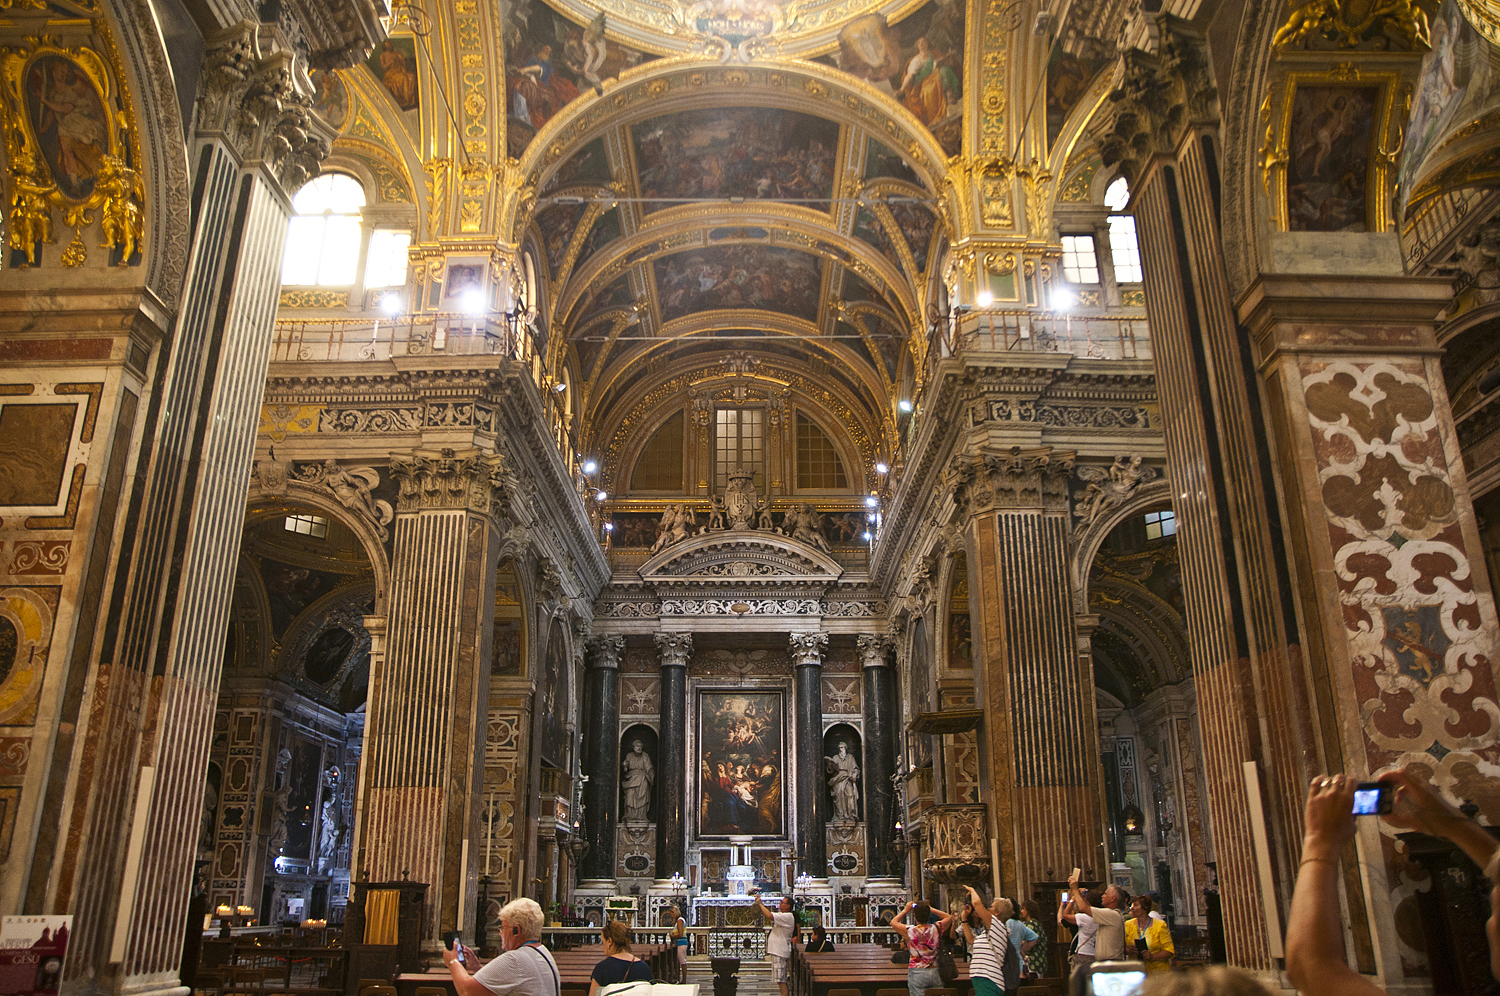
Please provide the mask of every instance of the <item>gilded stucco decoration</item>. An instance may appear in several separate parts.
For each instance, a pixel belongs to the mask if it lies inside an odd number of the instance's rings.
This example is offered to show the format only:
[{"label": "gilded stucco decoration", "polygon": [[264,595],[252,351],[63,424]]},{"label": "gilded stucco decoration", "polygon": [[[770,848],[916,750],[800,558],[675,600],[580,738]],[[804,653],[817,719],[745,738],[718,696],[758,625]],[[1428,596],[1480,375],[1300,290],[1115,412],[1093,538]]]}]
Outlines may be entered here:
[{"label": "gilded stucco decoration", "polygon": [[1277,31],[1272,44],[1275,49],[1314,48],[1355,48],[1367,44],[1387,48],[1393,41],[1409,50],[1428,48],[1429,43],[1429,22],[1426,14],[1413,0],[1309,0],[1292,9],[1285,24]]},{"label": "gilded stucco decoration", "polygon": [[1467,21],[1482,35],[1494,45],[1500,46],[1500,0],[1456,0],[1458,6]]},{"label": "gilded stucco decoration", "polygon": [[139,254],[144,242],[144,190],[136,165],[140,160],[136,127],[104,56],[88,46],[65,47],[53,36],[28,37],[22,46],[0,49],[0,73],[5,89],[4,121],[10,184],[9,211],[10,249],[25,253],[28,266],[38,264],[37,243],[55,241],[53,210],[60,210],[63,224],[78,231],[98,220],[101,227],[100,247],[115,250],[120,265],[128,264]]}]

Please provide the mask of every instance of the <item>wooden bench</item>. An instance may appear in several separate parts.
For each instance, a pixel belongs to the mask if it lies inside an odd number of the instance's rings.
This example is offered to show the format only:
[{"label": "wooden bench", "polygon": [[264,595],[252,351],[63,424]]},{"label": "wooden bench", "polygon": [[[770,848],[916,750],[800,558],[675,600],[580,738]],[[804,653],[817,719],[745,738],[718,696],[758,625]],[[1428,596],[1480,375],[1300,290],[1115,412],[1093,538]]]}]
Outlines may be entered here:
[{"label": "wooden bench", "polygon": [[[833,989],[855,989],[865,996],[876,996],[879,989],[905,989],[908,967],[891,963],[892,950],[876,944],[847,944],[839,946],[832,952],[810,954],[798,948],[794,953],[789,972],[789,984],[799,996],[828,996]],[[957,990],[958,996],[965,996],[970,990],[967,960],[955,959],[959,975],[945,987]]]}]

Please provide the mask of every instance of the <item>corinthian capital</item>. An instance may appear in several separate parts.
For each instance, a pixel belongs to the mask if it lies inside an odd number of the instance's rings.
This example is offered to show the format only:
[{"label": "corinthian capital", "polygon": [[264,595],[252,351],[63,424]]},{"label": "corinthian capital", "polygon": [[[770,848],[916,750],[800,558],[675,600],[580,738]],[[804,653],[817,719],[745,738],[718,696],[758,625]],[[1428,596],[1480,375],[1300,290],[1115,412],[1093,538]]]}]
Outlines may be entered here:
[{"label": "corinthian capital", "polygon": [[1109,130],[1099,145],[1105,166],[1121,165],[1122,172],[1133,182],[1154,154],[1172,154],[1186,129],[1192,124],[1217,121],[1217,94],[1208,57],[1206,40],[1182,19],[1162,13],[1156,21],[1160,43],[1157,55],[1134,49],[1122,54],[1121,85],[1109,94],[1111,120]]},{"label": "corinthian capital", "polygon": [[399,513],[429,510],[463,509],[499,518],[508,514],[510,507],[502,456],[498,455],[482,455],[476,451],[460,456],[452,449],[444,448],[434,453],[414,453],[408,456],[393,457],[390,463],[390,474],[399,484]]},{"label": "corinthian capital", "polygon": [[587,642],[586,649],[588,663],[591,668],[618,669],[625,647],[625,637],[620,635],[595,636]]},{"label": "corinthian capital", "polygon": [[1075,452],[1056,450],[1049,446],[1025,448],[1017,446],[1007,451],[957,455],[950,462],[945,477],[956,506],[961,512],[977,513],[1006,509],[1040,509],[1044,511],[1061,511],[1066,509],[1067,483],[1075,465]]},{"label": "corinthian capital", "polygon": [[823,655],[829,641],[828,633],[808,633],[800,634],[794,633],[789,636],[790,653],[795,667],[813,666],[821,666]]},{"label": "corinthian capital", "polygon": [[889,636],[881,635],[859,635],[857,639],[857,647],[864,668],[883,666],[889,664],[889,654],[894,642]]},{"label": "corinthian capital", "polygon": [[692,654],[692,637],[690,633],[667,633],[656,633],[654,638],[660,657],[660,662],[662,667],[673,666],[686,667]]},{"label": "corinthian capital", "polygon": [[263,162],[289,195],[318,172],[329,150],[334,133],[311,112],[313,97],[304,59],[279,28],[246,20],[210,37],[204,65],[198,127],[199,133],[219,135],[247,162]]}]

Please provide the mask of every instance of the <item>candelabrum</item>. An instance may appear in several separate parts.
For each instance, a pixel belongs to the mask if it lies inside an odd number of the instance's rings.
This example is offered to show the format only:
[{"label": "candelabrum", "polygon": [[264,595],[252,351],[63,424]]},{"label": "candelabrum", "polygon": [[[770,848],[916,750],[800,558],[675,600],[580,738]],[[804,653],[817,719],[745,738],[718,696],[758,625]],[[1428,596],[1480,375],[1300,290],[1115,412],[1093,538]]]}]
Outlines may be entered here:
[{"label": "candelabrum", "polygon": [[230,937],[232,928],[238,925],[236,921],[243,920],[247,926],[254,918],[254,909],[247,905],[240,905],[234,908],[227,904],[219,904],[216,908],[214,914],[220,921],[219,937],[226,939]]}]

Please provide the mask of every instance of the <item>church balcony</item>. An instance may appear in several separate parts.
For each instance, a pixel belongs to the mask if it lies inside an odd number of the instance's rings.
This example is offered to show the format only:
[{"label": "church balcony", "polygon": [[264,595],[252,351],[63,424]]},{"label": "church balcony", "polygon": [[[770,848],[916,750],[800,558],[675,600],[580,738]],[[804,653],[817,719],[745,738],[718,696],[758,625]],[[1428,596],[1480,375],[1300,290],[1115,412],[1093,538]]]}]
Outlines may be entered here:
[{"label": "church balcony", "polygon": [[417,356],[494,356],[496,361],[511,360],[526,364],[537,384],[543,383],[542,352],[531,329],[510,326],[501,316],[491,317],[449,313],[438,313],[401,317],[386,321],[316,318],[301,320],[278,320],[274,327],[271,363],[328,362],[384,362],[395,358]]},{"label": "church balcony", "polygon": [[1079,314],[1013,309],[959,307],[945,320],[940,319],[931,325],[929,356],[936,362],[942,358],[976,352],[1019,352],[1071,354],[1082,358],[1108,360],[1151,360],[1149,325],[1143,315]]}]

